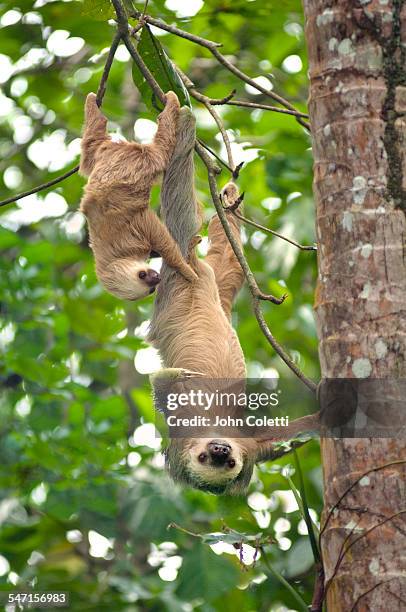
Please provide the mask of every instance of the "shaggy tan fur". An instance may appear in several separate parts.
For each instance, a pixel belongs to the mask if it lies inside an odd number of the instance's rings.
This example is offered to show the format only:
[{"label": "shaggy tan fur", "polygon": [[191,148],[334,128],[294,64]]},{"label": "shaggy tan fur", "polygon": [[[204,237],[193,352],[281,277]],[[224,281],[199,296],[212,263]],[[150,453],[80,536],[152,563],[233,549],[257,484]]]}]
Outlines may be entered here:
[{"label": "shaggy tan fur", "polygon": [[172,154],[175,143],[179,104],[177,97],[173,92],[167,92],[167,104],[158,119],[158,127],[153,143],[144,145],[134,142],[113,142],[106,132],[107,121],[97,106],[95,93],[89,94],[86,101],[80,172],[89,177],[80,209],[86,216],[89,224],[90,244],[95,256],[97,276],[107,290],[118,297],[131,300],[142,298],[153,292],[160,279],[159,275],[145,264],[152,251],[162,256],[168,265],[179,271],[183,278],[192,283],[197,276],[183,258],[179,249],[164,225],[149,206],[150,193],[152,186],[165,169]]}]

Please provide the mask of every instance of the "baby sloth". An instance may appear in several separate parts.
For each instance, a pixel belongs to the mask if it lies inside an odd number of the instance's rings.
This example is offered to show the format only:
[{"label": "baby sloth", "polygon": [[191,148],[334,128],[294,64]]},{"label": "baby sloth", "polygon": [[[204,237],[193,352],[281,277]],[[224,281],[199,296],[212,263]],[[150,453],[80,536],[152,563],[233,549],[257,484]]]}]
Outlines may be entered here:
[{"label": "baby sloth", "polygon": [[85,107],[85,119],[80,166],[80,173],[89,178],[80,207],[88,220],[91,247],[94,252],[97,276],[106,290],[117,297],[128,300],[136,300],[153,293],[160,280],[160,275],[148,266],[147,261],[153,252],[159,254],[169,266],[175,269],[188,281],[193,281],[198,277],[182,256],[178,246],[156,214],[149,206],[151,188],[166,168],[174,149],[179,108],[178,97],[171,91],[166,94],[166,105],[158,120],[158,128],[152,143],[144,145],[134,142],[113,142],[106,132],[107,120],[98,108],[95,94],[89,93]]}]

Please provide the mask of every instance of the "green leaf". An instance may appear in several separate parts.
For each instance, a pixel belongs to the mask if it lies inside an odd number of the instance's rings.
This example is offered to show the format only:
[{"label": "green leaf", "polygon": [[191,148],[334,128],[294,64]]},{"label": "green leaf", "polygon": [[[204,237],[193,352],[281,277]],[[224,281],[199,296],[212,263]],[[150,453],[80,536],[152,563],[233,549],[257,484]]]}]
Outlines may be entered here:
[{"label": "green leaf", "polygon": [[[177,95],[181,106],[187,105],[191,107],[189,95],[173,65],[160,43],[152,34],[148,26],[144,26],[141,35],[137,48],[143,60],[164,93],[170,90],[174,91]],[[163,106],[161,102],[157,100],[139,69],[134,62],[132,70],[133,81],[139,90],[142,98],[148,108],[162,110]]]},{"label": "green leaf", "polygon": [[197,598],[203,598],[207,601],[211,601],[220,595],[234,588],[238,580],[239,572],[226,558],[218,556],[210,550],[207,546],[197,543],[192,550],[185,555],[179,575],[179,585],[177,591],[177,595],[186,601],[191,601]]},{"label": "green leaf", "polygon": [[295,542],[288,552],[287,557],[287,573],[288,577],[294,577],[302,574],[311,568],[314,562],[311,546],[308,538],[304,537]]},{"label": "green leaf", "polygon": [[86,17],[90,17],[97,20],[104,21],[115,17],[115,12],[110,0],[84,0],[83,4],[83,8],[82,12]]}]

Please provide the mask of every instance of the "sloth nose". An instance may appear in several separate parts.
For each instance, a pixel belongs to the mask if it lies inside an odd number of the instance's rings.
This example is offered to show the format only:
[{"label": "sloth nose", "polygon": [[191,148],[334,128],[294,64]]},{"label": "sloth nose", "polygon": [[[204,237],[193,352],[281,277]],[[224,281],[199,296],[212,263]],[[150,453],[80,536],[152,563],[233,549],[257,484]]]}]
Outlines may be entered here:
[{"label": "sloth nose", "polygon": [[218,440],[214,440],[207,444],[207,447],[213,463],[220,465],[224,464],[229,456],[231,451],[231,446],[227,443],[223,441]]},{"label": "sloth nose", "polygon": [[150,287],[154,287],[159,284],[159,283],[161,279],[160,275],[154,270],[151,269],[147,271],[147,274],[145,280],[146,284]]}]

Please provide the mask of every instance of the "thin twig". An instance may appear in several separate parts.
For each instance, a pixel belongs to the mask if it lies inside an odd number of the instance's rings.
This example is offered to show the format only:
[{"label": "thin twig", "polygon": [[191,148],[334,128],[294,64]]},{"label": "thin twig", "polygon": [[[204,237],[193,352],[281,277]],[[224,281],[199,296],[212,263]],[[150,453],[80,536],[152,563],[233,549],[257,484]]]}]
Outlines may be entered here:
[{"label": "thin twig", "polygon": [[134,10],[132,14],[137,18],[142,17],[144,21],[158,28],[169,32],[177,36],[184,38],[208,49],[217,60],[221,64],[241,80],[248,84],[262,93],[266,96],[278,102],[287,109],[294,112],[296,120],[304,127],[310,131],[310,125],[300,116],[298,111],[290,102],[274,92],[263,87],[235,66],[218,51],[219,44],[189,33],[174,26],[166,24],[163,20],[153,18],[148,15],[143,15],[140,11]]},{"label": "thin twig", "polygon": [[227,153],[228,163],[233,173],[236,167],[235,166],[232,153],[230,140],[223,123],[219,115],[212,105],[209,98],[195,89],[191,80],[177,67],[177,71],[182,81],[192,97],[201,102],[205,106],[217,125],[221,134]]},{"label": "thin twig", "polygon": [[264,335],[277,354],[302,382],[315,394],[317,389],[317,384],[313,381],[305,376],[303,373],[293,361],[282,346],[277,341],[271,332],[266,322],[258,299],[254,299],[254,313],[258,323]]},{"label": "thin twig", "polygon": [[145,1],[141,17],[141,19],[143,19],[146,13],[148,7],[149,1],[150,0],[145,0]]},{"label": "thin twig", "polygon": [[298,123],[307,130],[310,131],[310,125],[302,118],[297,115],[297,109],[282,97],[270,90],[268,90],[260,85],[254,80],[249,77],[225,58],[216,48],[211,48],[210,51],[221,64],[236,76],[268,97],[278,102],[287,109],[295,112],[295,117]]},{"label": "thin twig", "polygon": [[295,241],[277,232],[259,224],[253,220],[249,219],[242,215],[236,210],[232,210],[233,214],[239,219],[245,223],[254,227],[264,232],[275,236],[293,245],[299,249],[305,251],[317,251],[317,246],[313,245],[305,246],[307,245],[301,245]]},{"label": "thin twig", "polygon": [[61,182],[72,175],[79,171],[79,165],[78,165],[61,175],[52,180],[42,184],[32,189],[21,193],[15,196],[10,197],[0,202],[0,207],[4,206],[11,203],[38,192],[46,189],[56,184]]},{"label": "thin twig", "polygon": [[[77,165],[56,178],[51,180],[36,187],[21,193],[15,196],[10,197],[0,202],[0,207],[17,201],[23,198],[46,189],[63,181],[79,171],[79,165]],[[106,60],[101,79],[98,87],[96,99],[99,106],[101,106],[102,101],[105,94],[107,81],[109,76],[115,53],[117,49],[121,37],[119,33],[116,33],[115,35]]]},{"label": "thin twig", "polygon": [[215,175],[211,166],[211,161],[205,153],[202,160],[205,164],[208,171],[208,178],[212,199],[221,223],[228,239],[239,262],[243,270],[253,298],[253,309],[258,323],[263,333],[275,351],[285,363],[308,388],[316,393],[317,385],[312,380],[308,379],[293,361],[282,346],[277,342],[265,321],[260,304],[261,299],[275,300],[280,303],[285,298],[273,298],[273,296],[265,296],[260,290],[244,256],[231,230],[226,217],[226,212],[221,203],[217,190]]},{"label": "thin twig", "polygon": [[260,109],[278,113],[286,114],[305,119],[307,119],[309,115],[300,112],[278,107],[260,103],[252,102],[241,100],[234,100],[230,99],[226,100],[222,99],[217,99],[209,98],[210,102],[213,106],[220,105],[227,105],[239,107],[243,107],[256,109]]},{"label": "thin twig", "polygon": [[[257,102],[253,102],[242,100],[235,100],[233,99],[236,93],[236,89],[233,89],[230,93],[222,98],[213,98],[207,97],[209,102],[212,106],[229,105],[233,105],[233,106],[249,108],[265,110],[300,117],[306,119],[310,118],[308,114],[297,111],[295,111],[266,104]],[[186,77],[189,83],[184,85],[189,88],[195,89],[195,84],[191,81],[189,77]]]},{"label": "thin twig", "polygon": [[197,142],[213,156],[218,162],[232,174],[233,172],[229,165],[213,150],[203,141],[199,138],[197,138]]},{"label": "thin twig", "polygon": [[102,76],[98,88],[96,96],[96,101],[99,107],[101,106],[106,90],[107,82],[117,48],[120,42],[121,37],[118,31],[115,35],[106,60],[103,71]]},{"label": "thin twig", "polygon": [[176,529],[193,537],[195,537],[201,539],[204,537],[201,534],[190,531],[174,522],[172,522],[167,525],[167,530],[172,529]]},{"label": "thin twig", "polygon": [[161,29],[169,32],[177,36],[179,36],[202,46],[206,46],[208,44],[214,47],[219,47],[223,46],[222,43],[218,43],[204,39],[198,36],[179,29],[175,26],[167,24],[162,20],[153,18],[148,15],[142,14],[141,11],[135,10],[130,15],[138,19],[142,18],[144,21]]},{"label": "thin twig", "polygon": [[227,214],[222,204],[218,193],[215,175],[213,171],[211,160],[204,151],[202,159],[207,168],[209,185],[212,198],[216,211],[223,226],[224,230],[236,256],[243,270],[249,287],[253,297],[279,305],[286,299],[286,294],[280,298],[277,298],[272,295],[264,294],[259,288],[255,278],[242,251],[235,238],[228,223],[226,216]]}]

